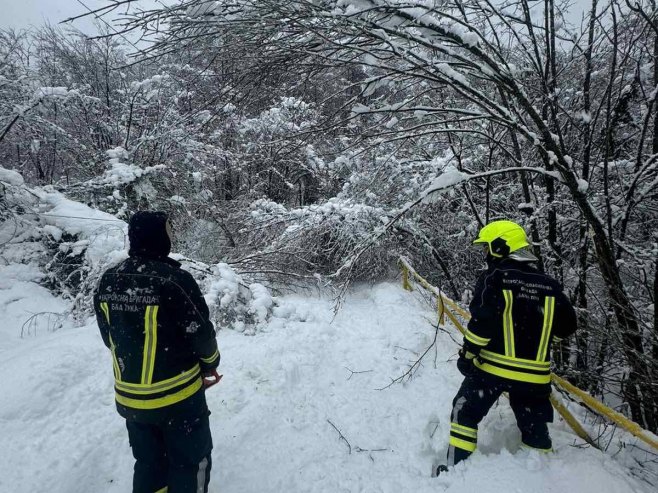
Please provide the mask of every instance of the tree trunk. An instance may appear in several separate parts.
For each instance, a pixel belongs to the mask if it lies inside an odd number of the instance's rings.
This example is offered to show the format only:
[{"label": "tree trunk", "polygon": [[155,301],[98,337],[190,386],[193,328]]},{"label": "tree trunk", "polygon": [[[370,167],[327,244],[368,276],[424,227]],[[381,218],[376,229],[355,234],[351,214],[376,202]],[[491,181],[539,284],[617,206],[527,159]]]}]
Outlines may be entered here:
[{"label": "tree trunk", "polygon": [[[588,357],[590,349],[589,318],[587,292],[588,266],[589,239],[587,235],[588,225],[582,216],[580,217],[579,238],[580,251],[579,256],[579,280],[576,290],[576,299],[577,307],[581,309],[578,314],[579,331],[576,336],[577,355],[576,360],[576,370],[583,371],[587,369],[589,364]],[[586,115],[591,115],[591,94],[592,55],[596,22],[597,0],[592,0],[588,28],[588,44],[584,55],[585,61],[585,70],[583,86],[583,110]],[[584,125],[584,145],[581,178],[589,183],[592,143],[591,120],[585,118]],[[592,382],[588,382],[588,386],[592,388]]]}]

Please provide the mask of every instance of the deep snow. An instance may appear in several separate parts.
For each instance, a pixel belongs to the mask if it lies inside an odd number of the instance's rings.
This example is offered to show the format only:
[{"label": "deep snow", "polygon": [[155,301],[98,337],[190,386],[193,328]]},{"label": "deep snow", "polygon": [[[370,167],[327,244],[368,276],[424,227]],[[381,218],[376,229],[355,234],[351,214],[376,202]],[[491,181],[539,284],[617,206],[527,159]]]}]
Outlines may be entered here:
[{"label": "deep snow", "polygon": [[[488,415],[481,429],[479,452],[444,478],[430,478],[431,463],[445,455],[451,400],[461,380],[453,362],[456,351],[455,334],[440,333],[436,357],[433,351],[411,382],[376,391],[401,374],[434,337],[433,312],[416,295],[403,291],[397,284],[387,283],[355,290],[333,321],[332,303],[327,299],[301,295],[284,297],[268,325],[251,337],[232,330],[219,330],[224,380],[208,392],[214,443],[211,492],[465,492],[650,492],[654,488],[632,476],[624,464],[594,449],[571,446],[582,443],[558,420],[552,427],[556,453],[544,457],[519,450],[519,435],[508,405],[503,399]],[[68,322],[54,332],[44,321],[20,339],[22,322],[39,310],[62,311],[66,305],[32,282],[39,272],[28,267],[0,266],[0,493],[95,493],[131,491],[132,459],[123,420],[116,414],[113,401],[111,361],[92,320],[77,329]],[[352,454],[329,421],[341,431],[352,447]]]}]

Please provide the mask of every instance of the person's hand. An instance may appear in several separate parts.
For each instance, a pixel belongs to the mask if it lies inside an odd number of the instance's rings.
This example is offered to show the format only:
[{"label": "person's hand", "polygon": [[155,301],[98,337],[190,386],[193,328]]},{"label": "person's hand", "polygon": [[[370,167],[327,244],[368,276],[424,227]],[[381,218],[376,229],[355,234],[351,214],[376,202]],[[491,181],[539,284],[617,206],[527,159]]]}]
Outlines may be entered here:
[{"label": "person's hand", "polygon": [[476,368],[473,362],[476,356],[475,354],[462,348],[459,353],[459,357],[457,361],[457,367],[461,374],[466,377],[470,376],[474,374],[476,370]]},{"label": "person's hand", "polygon": [[218,383],[222,379],[223,375],[218,374],[216,370],[211,371],[203,374],[203,385],[204,389],[207,389]]}]

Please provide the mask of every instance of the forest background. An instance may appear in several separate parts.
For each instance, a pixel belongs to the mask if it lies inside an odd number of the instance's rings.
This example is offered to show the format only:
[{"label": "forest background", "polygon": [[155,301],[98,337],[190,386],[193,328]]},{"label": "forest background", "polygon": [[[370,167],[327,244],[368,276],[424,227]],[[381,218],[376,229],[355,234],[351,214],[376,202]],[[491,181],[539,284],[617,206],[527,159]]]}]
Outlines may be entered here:
[{"label": "forest background", "polygon": [[[165,209],[173,218],[178,253],[206,263],[226,262],[243,275],[278,288],[326,284],[343,293],[349,284],[394,277],[400,255],[456,300],[467,301],[483,255],[469,246],[481,226],[494,219],[511,218],[526,226],[541,267],[560,280],[578,310],[580,330],[576,337],[555,350],[557,372],[596,395],[619,396],[615,404],[647,429],[658,431],[658,196],[658,8],[648,0],[591,0],[582,17],[572,15],[573,7],[562,1],[416,0],[189,0],[166,5],[116,0],[79,12],[96,20],[100,34],[91,38],[64,25],[0,31],[0,165],[19,172],[30,185],[48,187],[123,219],[139,208]],[[74,300],[91,285],[78,237],[48,233],[47,227],[38,233],[50,249],[48,287]],[[15,225],[15,233],[1,246],[34,239],[24,226],[39,215],[8,199],[7,185],[0,185],[0,220]]]}]

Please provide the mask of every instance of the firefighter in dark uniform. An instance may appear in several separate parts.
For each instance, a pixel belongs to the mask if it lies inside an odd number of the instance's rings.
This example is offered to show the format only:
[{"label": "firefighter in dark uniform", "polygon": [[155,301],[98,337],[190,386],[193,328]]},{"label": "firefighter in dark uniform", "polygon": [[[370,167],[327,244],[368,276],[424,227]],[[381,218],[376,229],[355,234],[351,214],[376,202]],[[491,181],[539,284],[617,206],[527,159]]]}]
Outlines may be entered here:
[{"label": "firefighter in dark uniform", "polygon": [[197,284],[191,275],[180,268],[180,264],[168,257],[171,248],[170,229],[166,214],[159,212],[136,212],[129,222],[130,257],[104,273],[94,297],[94,304],[101,335],[112,356],[115,384],[116,406],[120,415],[126,419],[129,438],[135,460],[133,483],[133,493],[190,493],[207,492],[211,462],[212,443],[204,388],[220,380],[216,370],[220,360],[214,327],[209,319],[209,311]]},{"label": "firefighter in dark uniform", "polygon": [[486,247],[488,268],[478,279],[469,309],[472,317],[468,324],[457,364],[458,368],[465,378],[453,402],[447,465],[438,466],[437,475],[470,456],[476,448],[478,425],[503,392],[508,392],[511,407],[515,415],[524,447],[548,452],[553,448],[547,424],[553,420],[553,410],[549,399],[551,391],[550,376],[551,345],[575,332],[577,323],[575,311],[556,280],[541,272],[533,264],[538,260],[529,252],[526,234],[522,227],[511,221],[502,220],[493,222],[482,228],[474,244],[482,244]]}]

